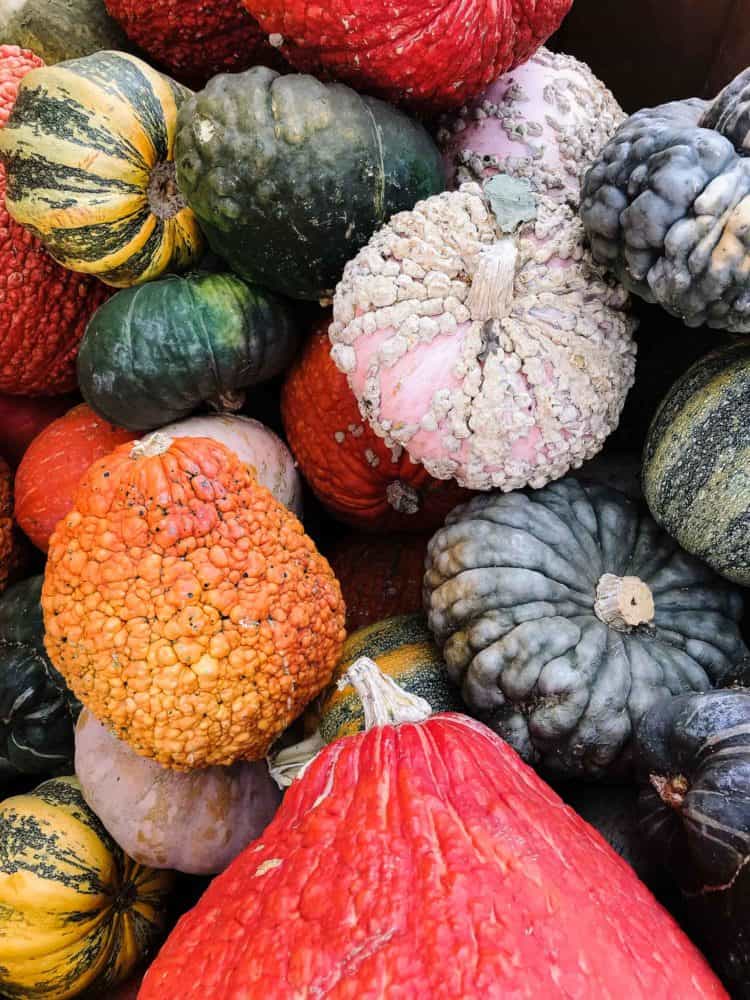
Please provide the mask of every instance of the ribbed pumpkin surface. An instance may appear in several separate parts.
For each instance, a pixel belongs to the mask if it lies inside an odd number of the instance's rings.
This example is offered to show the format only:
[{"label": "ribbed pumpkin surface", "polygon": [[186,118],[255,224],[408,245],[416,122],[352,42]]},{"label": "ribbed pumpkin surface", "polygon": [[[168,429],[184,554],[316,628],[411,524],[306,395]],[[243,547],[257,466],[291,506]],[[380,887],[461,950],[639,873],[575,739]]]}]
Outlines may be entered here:
[{"label": "ribbed pumpkin surface", "polygon": [[362,417],[344,374],[338,370],[331,357],[325,321],[309,339],[302,354],[290,372],[282,390],[282,414],[287,439],[305,478],[321,502],[341,520],[367,530],[428,532],[440,526],[449,511],[471,495],[452,482],[433,479],[421,465],[415,465],[401,448],[389,449]]},{"label": "ribbed pumpkin surface", "polygon": [[93,462],[114,450],[117,446],[135,438],[134,433],[113,426],[99,417],[85,404],[81,404],[50,424],[30,445],[17,471],[15,486],[15,517],[18,524],[37,547],[46,552],[51,534],[59,521],[72,509],[75,492],[82,477]]},{"label": "ribbed pumpkin surface", "polygon": [[727,997],[705,961],[626,864],[501,741],[479,723],[458,715],[441,715],[421,724],[377,729],[329,744],[290,790],[266,833],[213,882],[196,907],[180,921],[145,977],[139,1000],[256,1000],[383,998],[406,1000],[508,1000],[512,998],[599,1000],[690,1000]]},{"label": "ribbed pumpkin surface", "polygon": [[136,864],[120,850],[85,803],[77,779],[68,777],[48,781],[29,794],[7,799],[0,808],[0,987],[4,996],[26,1000],[68,1000],[90,988],[90,995],[108,996],[152,950],[165,924],[166,898],[173,882],[172,872],[156,871]]}]

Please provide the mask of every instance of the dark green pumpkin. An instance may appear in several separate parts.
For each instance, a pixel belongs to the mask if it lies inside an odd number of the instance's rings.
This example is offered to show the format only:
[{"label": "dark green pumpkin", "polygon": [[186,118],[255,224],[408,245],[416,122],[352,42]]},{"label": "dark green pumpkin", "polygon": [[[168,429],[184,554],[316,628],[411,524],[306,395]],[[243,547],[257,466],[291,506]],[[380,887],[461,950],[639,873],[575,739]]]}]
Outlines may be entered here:
[{"label": "dark green pumpkin", "polygon": [[736,1000],[750,999],[750,689],[738,688],[677,696],[655,705],[641,720],[634,742],[634,757],[642,789],[640,798],[641,830],[656,862],[665,866],[683,893],[689,925]]},{"label": "dark green pumpkin", "polygon": [[116,293],[93,315],[81,343],[78,358],[78,378],[82,394],[92,409],[112,423],[134,431],[152,429],[185,417],[205,401],[218,409],[238,409],[242,399],[242,390],[269,379],[283,371],[291,361],[300,340],[289,306],[271,293],[251,285],[230,274],[195,273],[182,277],[175,275]]},{"label": "dark green pumpkin", "polygon": [[14,45],[31,50],[49,65],[65,60],[76,59],[104,49],[126,50],[131,47],[124,33],[115,20],[108,15],[103,0],[11,0],[10,4],[0,4],[0,45]]},{"label": "dark green pumpkin", "polygon": [[74,725],[80,706],[48,659],[43,647],[43,626],[40,599],[43,576],[37,576],[10,587],[0,599],[0,792],[6,791],[12,782],[21,775],[39,775],[60,774],[70,769],[74,751]]},{"label": "dark green pumpkin", "polygon": [[654,517],[686,550],[701,558],[724,576],[743,585],[750,585],[750,453],[747,436],[750,425],[750,340],[744,339],[711,353],[698,361],[674,384],[654,417],[645,446],[643,474],[644,495]]},{"label": "dark green pumpkin", "polygon": [[213,248],[240,275],[295,298],[312,300],[331,296],[345,266],[391,216],[444,189],[445,179],[441,156],[424,128],[384,102],[359,94],[342,84],[325,84],[305,74],[282,76],[262,66],[243,73],[215,77],[202,92],[186,102],[178,119],[176,154],[178,183]]}]

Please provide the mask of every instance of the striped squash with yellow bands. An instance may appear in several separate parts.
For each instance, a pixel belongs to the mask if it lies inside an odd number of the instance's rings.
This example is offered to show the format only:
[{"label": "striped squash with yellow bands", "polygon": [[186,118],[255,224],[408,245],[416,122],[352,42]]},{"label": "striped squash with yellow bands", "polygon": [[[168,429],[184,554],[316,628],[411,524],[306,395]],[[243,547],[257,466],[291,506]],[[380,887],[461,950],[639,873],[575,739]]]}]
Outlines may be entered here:
[{"label": "striped squash with yellow bands", "polygon": [[173,154],[178,107],[190,92],[131,55],[107,50],[94,55],[31,71],[21,82],[15,107],[5,128],[0,131],[0,153],[7,172],[6,205],[11,216],[34,233],[57,262],[74,271],[93,274],[111,286],[124,287],[150,280],[166,272],[185,270],[199,259],[204,245],[197,221],[176,186]]},{"label": "striped squash with yellow bands", "polygon": [[6,799],[0,806],[0,996],[30,1000],[67,1000],[80,994],[110,996],[116,985],[123,981],[153,951],[164,928],[166,899],[173,882],[173,873],[146,868],[129,859],[112,840],[84,800],[76,778],[64,777],[45,782],[31,793]]},{"label": "striped squash with yellow bands", "polygon": [[750,425],[750,339],[745,338],[701,358],[672,387],[654,417],[645,446],[643,472],[644,495],[653,516],[684,549],[705,561],[723,576],[747,587],[750,583],[750,443],[747,432]]},{"label": "striped squash with yellow bands", "polygon": [[351,686],[339,691],[336,686],[338,680],[359,656],[367,656],[374,660],[380,670],[405,690],[424,698],[436,712],[449,711],[461,711],[461,699],[449,680],[444,661],[428,630],[425,618],[421,615],[409,615],[390,618],[358,630],[350,635],[345,645],[331,685],[322,698],[319,710],[311,709],[305,724],[309,731],[319,724],[321,738],[327,743],[339,738],[364,730],[364,715],[361,702]]}]

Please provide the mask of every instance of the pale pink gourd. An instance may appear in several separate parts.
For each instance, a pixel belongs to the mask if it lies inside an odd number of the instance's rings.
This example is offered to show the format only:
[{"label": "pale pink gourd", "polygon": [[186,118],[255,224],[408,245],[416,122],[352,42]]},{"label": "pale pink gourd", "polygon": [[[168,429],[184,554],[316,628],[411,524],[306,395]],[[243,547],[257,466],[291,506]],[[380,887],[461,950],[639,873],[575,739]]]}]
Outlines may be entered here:
[{"label": "pale pink gourd", "polygon": [[213,874],[224,870],[246,845],[261,834],[274,815],[280,801],[280,792],[271,778],[265,761],[239,762],[229,767],[213,767],[187,772],[172,771],[135,752],[112,734],[85,708],[79,717],[75,733],[75,770],[86,800],[113,838],[128,855],[140,863],[155,868],[167,868],[191,874]]},{"label": "pale pink gourd", "polygon": [[163,427],[162,432],[172,437],[207,437],[219,441],[235,452],[245,464],[253,466],[259,483],[268,488],[276,498],[301,519],[303,511],[302,484],[294,459],[286,445],[274,432],[258,421],[241,415],[218,414],[192,417]]},{"label": "pale pink gourd", "polygon": [[442,118],[437,140],[444,155],[450,185],[456,187],[465,182],[480,182],[501,171],[514,177],[529,179],[533,189],[557,199],[567,199],[578,205],[582,172],[591,164],[625,118],[624,112],[612,94],[585,64],[570,56],[542,48],[524,64],[500,76],[477,100]]}]

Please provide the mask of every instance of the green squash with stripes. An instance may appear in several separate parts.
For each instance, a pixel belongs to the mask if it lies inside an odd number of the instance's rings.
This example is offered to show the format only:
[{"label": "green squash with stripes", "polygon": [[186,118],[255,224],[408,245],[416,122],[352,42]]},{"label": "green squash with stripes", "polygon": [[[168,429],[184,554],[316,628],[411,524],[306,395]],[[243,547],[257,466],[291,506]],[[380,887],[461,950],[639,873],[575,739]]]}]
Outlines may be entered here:
[{"label": "green squash with stripes", "polygon": [[47,776],[70,771],[74,752],[74,725],[81,706],[50,662],[43,645],[44,632],[40,602],[43,576],[36,576],[10,587],[0,598],[0,794],[6,793],[24,775]]},{"label": "green squash with stripes", "polygon": [[154,952],[166,924],[168,898],[175,878],[172,872],[147,868],[133,861],[119,848],[86,803],[76,777],[60,777],[44,783],[30,793],[6,799],[0,806],[0,992],[4,997],[25,1000],[68,1000],[79,995],[106,997]]},{"label": "green squash with stripes", "polygon": [[338,691],[337,682],[359,657],[366,656],[374,660],[382,673],[389,677],[406,691],[424,698],[436,712],[462,711],[461,698],[449,679],[443,658],[433,640],[423,615],[409,615],[389,618],[358,630],[350,635],[345,645],[331,685],[323,696],[318,710],[312,709],[307,725],[317,721],[322,739],[326,743],[364,730],[364,713],[360,699],[350,685]]},{"label": "green squash with stripes", "polygon": [[151,430],[187,416],[204,402],[219,410],[236,410],[243,404],[244,390],[278,375],[290,364],[300,340],[294,316],[286,303],[272,294],[229,274],[196,273],[185,276],[171,276],[117,293],[99,308],[90,321],[80,346],[77,363],[79,388],[90,407],[109,422],[134,431]]},{"label": "green squash with stripes", "polygon": [[178,109],[191,92],[123,51],[104,51],[31,71],[21,81],[15,106],[5,127],[0,132],[0,154],[6,170],[6,206],[11,217],[31,231],[59,263],[74,271],[95,275],[112,286],[125,287],[151,280],[167,272],[186,270],[200,258],[204,245],[196,219],[176,185],[174,147]]},{"label": "green squash with stripes", "polygon": [[645,445],[643,469],[644,496],[655,519],[684,547],[731,581],[750,586],[750,446],[747,439],[750,426],[750,339],[745,338],[701,358],[675,383],[655,415]]}]

